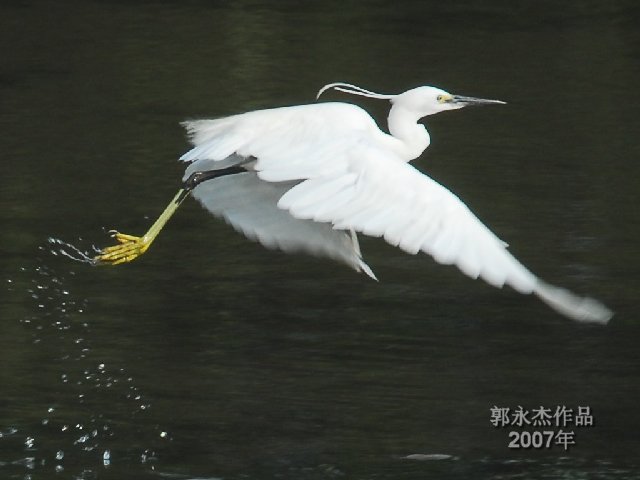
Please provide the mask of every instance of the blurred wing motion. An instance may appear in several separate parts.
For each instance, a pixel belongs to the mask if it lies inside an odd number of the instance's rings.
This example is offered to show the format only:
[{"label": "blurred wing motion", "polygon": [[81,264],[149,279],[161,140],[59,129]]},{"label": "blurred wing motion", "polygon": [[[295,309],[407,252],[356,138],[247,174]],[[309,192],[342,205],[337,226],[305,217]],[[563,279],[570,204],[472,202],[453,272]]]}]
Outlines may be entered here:
[{"label": "blurred wing motion", "polygon": [[[288,253],[305,252],[343,262],[358,271],[363,271],[372,278],[376,279],[375,275],[362,259],[357,238],[355,233],[333,229],[331,224],[297,219],[284,210],[278,208],[277,203],[281,196],[299,182],[286,182],[270,183],[260,180],[254,171],[217,178],[203,183],[194,189],[193,195],[205,208],[218,217],[224,218],[230,225],[250,239],[257,241],[267,248],[278,249]],[[197,161],[191,166],[198,166]]]},{"label": "blurred wing motion", "polygon": [[439,264],[456,264],[462,272],[473,278],[481,278],[497,288],[507,284],[523,294],[533,293],[560,313],[579,321],[605,323],[613,313],[595,300],[576,296],[570,292],[541,281],[512,256],[505,246],[466,206],[457,196],[407,163],[393,151],[394,138],[381,132],[368,114],[357,107],[346,104],[323,103],[290,109],[285,108],[257,111],[216,120],[184,122],[195,146],[180,159],[191,163],[184,177],[195,171],[243,164],[250,172],[215,179],[198,185],[192,193],[211,213],[223,217],[238,230],[268,247],[288,251],[299,250],[340,260],[359,271],[374,275],[362,260],[354,231],[379,237],[411,254],[421,251],[430,254]]}]

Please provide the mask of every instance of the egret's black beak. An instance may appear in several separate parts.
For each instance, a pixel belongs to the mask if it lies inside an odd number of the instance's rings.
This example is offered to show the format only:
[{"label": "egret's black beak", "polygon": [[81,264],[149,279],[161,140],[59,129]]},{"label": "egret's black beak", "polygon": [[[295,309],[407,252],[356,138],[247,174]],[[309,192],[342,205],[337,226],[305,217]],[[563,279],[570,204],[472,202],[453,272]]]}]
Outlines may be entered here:
[{"label": "egret's black beak", "polygon": [[506,104],[506,102],[498,100],[488,99],[484,99],[472,97],[457,95],[452,95],[451,98],[450,103],[457,104],[461,106],[474,106],[494,104]]}]

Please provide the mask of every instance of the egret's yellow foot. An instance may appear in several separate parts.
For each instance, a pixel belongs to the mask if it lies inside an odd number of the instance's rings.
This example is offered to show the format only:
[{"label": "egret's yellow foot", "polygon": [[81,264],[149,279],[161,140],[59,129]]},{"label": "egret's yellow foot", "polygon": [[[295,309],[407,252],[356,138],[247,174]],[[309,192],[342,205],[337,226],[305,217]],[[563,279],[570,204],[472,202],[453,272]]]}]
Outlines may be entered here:
[{"label": "egret's yellow foot", "polygon": [[94,259],[95,265],[116,265],[133,261],[147,251],[148,248],[180,205],[189,194],[190,190],[186,189],[180,189],[173,199],[143,237],[139,237],[125,234],[115,231],[111,231],[111,236],[117,240],[120,244],[103,248]]},{"label": "egret's yellow foot", "polygon": [[144,253],[149,247],[151,243],[146,237],[138,237],[113,231],[112,236],[120,243],[117,245],[106,247],[99,252],[101,253],[94,258],[95,263],[101,265],[115,265],[132,261]]}]

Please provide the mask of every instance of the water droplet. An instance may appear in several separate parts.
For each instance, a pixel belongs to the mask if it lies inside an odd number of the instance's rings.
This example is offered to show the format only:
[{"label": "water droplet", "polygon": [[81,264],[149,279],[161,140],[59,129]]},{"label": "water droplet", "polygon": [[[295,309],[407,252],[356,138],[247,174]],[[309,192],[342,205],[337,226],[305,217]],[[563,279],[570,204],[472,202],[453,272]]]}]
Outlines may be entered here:
[{"label": "water droplet", "polygon": [[62,473],[60,472],[64,471],[64,467],[61,465],[56,465],[55,468],[55,472],[58,473]]},{"label": "water droplet", "polygon": [[17,433],[18,431],[16,428],[12,427],[11,427],[4,431],[0,431],[0,438],[4,437],[2,436],[8,436]]},{"label": "water droplet", "polygon": [[29,449],[33,448],[35,441],[36,440],[32,437],[27,437],[25,440],[25,447]]},{"label": "water droplet", "polygon": [[169,434],[165,431],[163,431],[160,433],[160,437],[162,438],[166,438],[168,435]]},{"label": "water droplet", "polygon": [[103,464],[106,466],[110,465],[111,461],[111,454],[109,450],[105,450],[103,454]]},{"label": "water droplet", "polygon": [[56,460],[62,460],[64,457],[64,452],[62,450],[58,450],[55,457]]}]

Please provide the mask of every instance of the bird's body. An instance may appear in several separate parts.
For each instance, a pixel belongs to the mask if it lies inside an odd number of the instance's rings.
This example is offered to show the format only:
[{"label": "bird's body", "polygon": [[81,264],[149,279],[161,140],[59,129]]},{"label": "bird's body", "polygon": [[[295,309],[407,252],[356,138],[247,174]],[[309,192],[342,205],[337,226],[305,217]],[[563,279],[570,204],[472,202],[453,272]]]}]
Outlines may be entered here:
[{"label": "bird's body", "polygon": [[[580,297],[541,281],[510,254],[505,243],[498,238],[450,191],[414,168],[409,162],[422,154],[431,141],[426,128],[417,121],[424,116],[473,104],[505,103],[498,101],[455,96],[434,87],[419,87],[398,95],[383,95],[345,84],[332,84],[322,89],[333,88],[350,93],[391,100],[392,104],[388,119],[389,133],[382,132],[369,114],[358,106],[342,102],[319,103],[254,111],[213,120],[199,120],[184,122],[194,147],[179,159],[188,163],[183,180],[195,197],[214,215],[225,218],[237,230],[268,247],[291,251],[302,251],[336,259],[375,278],[373,271],[363,262],[356,233],[379,237],[411,254],[426,252],[441,264],[456,264],[462,272],[473,278],[481,278],[497,288],[507,284],[522,293],[534,293],[553,308],[576,320],[607,322],[612,312],[595,300]],[[189,182],[203,172],[210,174],[206,181]]]}]

